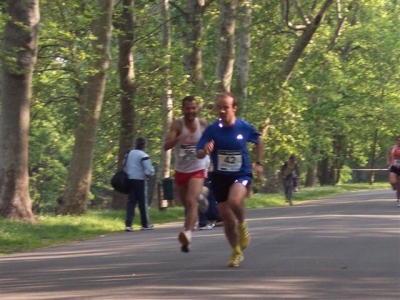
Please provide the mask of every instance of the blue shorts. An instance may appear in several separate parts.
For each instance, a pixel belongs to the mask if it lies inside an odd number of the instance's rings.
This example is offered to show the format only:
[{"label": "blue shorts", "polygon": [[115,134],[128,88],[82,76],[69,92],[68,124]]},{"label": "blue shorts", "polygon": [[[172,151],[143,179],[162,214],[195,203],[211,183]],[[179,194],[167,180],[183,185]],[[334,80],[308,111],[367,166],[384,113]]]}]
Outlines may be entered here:
[{"label": "blue shorts", "polygon": [[227,201],[229,193],[230,187],[235,183],[240,183],[247,188],[249,187],[252,180],[252,174],[240,175],[228,175],[213,173],[211,179],[212,189],[213,189],[216,200],[217,203],[221,203]]}]

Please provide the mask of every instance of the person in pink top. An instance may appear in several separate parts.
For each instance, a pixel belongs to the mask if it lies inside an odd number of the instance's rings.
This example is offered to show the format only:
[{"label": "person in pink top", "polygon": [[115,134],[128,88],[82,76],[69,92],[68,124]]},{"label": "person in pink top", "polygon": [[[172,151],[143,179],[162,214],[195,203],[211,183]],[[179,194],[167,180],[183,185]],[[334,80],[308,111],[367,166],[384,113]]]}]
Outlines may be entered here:
[{"label": "person in pink top", "polygon": [[389,177],[390,184],[391,184],[394,190],[396,190],[397,202],[397,206],[400,207],[400,182],[399,178],[400,174],[400,136],[397,136],[396,141],[397,139],[397,143],[391,147],[387,154],[387,168],[388,166],[390,172]]},{"label": "person in pink top", "polygon": [[206,159],[198,159],[195,152],[196,146],[201,137],[206,125],[206,121],[197,117],[199,110],[199,106],[196,100],[193,96],[186,96],[182,101],[182,106],[181,106],[183,117],[176,119],[172,122],[164,144],[164,151],[174,148],[175,168],[174,181],[178,195],[182,202],[185,208],[185,229],[179,233],[178,238],[181,244],[181,250],[186,253],[189,252],[192,238],[192,233],[194,229],[198,214],[197,205],[198,199],[204,199],[199,197],[203,187],[206,174],[207,163]]}]

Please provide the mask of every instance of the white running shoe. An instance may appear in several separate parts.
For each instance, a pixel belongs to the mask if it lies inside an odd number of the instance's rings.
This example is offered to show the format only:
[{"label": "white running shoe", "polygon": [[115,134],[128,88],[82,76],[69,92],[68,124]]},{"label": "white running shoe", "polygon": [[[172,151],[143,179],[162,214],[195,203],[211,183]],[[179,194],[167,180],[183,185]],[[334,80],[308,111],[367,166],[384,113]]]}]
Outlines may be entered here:
[{"label": "white running shoe", "polygon": [[198,228],[198,230],[209,230],[213,229],[214,226],[209,224],[206,225]]}]

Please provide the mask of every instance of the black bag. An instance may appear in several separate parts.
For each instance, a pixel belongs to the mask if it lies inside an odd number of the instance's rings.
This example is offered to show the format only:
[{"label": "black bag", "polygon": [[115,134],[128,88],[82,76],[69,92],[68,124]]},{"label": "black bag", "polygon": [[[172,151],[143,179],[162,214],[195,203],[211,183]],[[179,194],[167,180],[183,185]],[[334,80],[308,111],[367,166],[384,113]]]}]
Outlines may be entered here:
[{"label": "black bag", "polygon": [[[130,190],[130,186],[129,179],[127,175],[124,170],[121,170],[116,173],[112,176],[111,181],[110,180],[111,185],[115,191],[125,194],[129,194]],[[127,161],[128,155],[130,151],[129,150],[125,156],[123,167],[124,166],[125,167]]]},{"label": "black bag", "polygon": [[118,172],[114,174],[114,175],[111,179],[111,184],[115,191],[125,194],[129,194],[130,190],[129,178],[128,177],[126,173],[122,170]]}]

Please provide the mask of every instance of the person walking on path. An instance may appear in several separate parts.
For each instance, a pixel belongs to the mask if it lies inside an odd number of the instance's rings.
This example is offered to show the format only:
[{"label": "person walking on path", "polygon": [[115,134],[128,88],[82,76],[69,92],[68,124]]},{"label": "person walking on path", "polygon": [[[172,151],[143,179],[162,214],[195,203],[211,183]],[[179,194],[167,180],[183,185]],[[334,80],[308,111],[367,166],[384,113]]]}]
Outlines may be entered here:
[{"label": "person walking on path", "polygon": [[181,251],[186,253],[190,251],[190,246],[198,212],[197,207],[198,199],[203,187],[206,176],[206,159],[196,157],[195,148],[206,126],[206,121],[197,117],[199,107],[196,99],[192,96],[187,96],[182,101],[182,106],[181,106],[183,117],[176,119],[172,122],[164,144],[164,151],[174,148],[175,162],[175,168],[174,180],[178,195],[184,206],[185,210],[185,216],[184,229],[179,233],[178,238],[181,244]]},{"label": "person walking on path", "polygon": [[[216,198],[217,204],[223,223],[225,235],[232,249],[231,259],[228,263],[228,267],[238,267],[243,258],[243,250],[248,247],[250,240],[250,236],[247,223],[245,219],[244,200],[247,194],[247,190],[252,180],[252,167],[257,173],[259,180],[262,181],[263,171],[262,167],[263,143],[261,136],[250,123],[236,118],[236,112],[238,108],[238,103],[236,97],[231,93],[222,93],[217,98],[217,106],[219,114],[219,120],[207,127],[196,148],[196,157],[202,158],[209,154],[214,168],[212,178],[212,188]],[[246,142],[254,143],[256,146],[256,161],[251,167]]]},{"label": "person walking on path", "polygon": [[142,137],[138,137],[136,140],[136,147],[128,153],[124,170],[128,176],[130,185],[130,190],[126,210],[125,231],[129,232],[133,231],[132,225],[134,217],[136,204],[138,204],[140,212],[141,220],[142,230],[151,230],[154,226],[150,224],[147,209],[147,182],[149,178],[155,174],[155,170],[150,159],[148,154],[144,151],[147,145],[146,139]]}]

